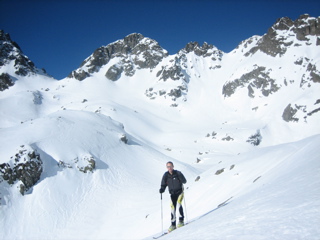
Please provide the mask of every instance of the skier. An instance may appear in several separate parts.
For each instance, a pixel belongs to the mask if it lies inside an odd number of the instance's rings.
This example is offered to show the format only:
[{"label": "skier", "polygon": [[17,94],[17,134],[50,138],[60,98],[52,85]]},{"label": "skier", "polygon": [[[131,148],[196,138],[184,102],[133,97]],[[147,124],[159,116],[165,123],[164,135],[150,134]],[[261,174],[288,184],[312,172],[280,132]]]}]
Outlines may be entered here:
[{"label": "skier", "polygon": [[178,228],[184,226],[184,215],[182,206],[182,202],[184,195],[183,185],[187,182],[185,177],[184,176],[180,171],[174,170],[174,166],[172,162],[167,162],[166,166],[168,170],[168,171],[164,173],[161,183],[161,187],[159,191],[162,194],[165,190],[168,185],[169,191],[171,195],[171,225],[168,230],[170,232],[176,229],[176,209],[178,209],[179,213],[179,222],[177,226]]}]

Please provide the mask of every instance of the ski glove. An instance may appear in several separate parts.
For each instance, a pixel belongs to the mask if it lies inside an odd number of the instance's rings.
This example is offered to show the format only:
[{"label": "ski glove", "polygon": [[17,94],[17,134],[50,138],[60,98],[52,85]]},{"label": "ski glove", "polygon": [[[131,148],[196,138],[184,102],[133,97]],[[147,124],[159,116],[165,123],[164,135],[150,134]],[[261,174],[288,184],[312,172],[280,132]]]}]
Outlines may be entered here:
[{"label": "ski glove", "polygon": [[159,193],[163,193],[165,190],[166,189],[160,188],[159,191]]}]

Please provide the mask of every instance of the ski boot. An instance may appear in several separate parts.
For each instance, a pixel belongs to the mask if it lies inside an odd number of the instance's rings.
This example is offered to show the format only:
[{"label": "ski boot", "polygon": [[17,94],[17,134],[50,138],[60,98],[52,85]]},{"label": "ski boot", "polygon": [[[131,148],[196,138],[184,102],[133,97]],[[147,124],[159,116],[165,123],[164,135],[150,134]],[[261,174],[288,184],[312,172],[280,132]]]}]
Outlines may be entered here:
[{"label": "ski boot", "polygon": [[176,226],[175,225],[171,225],[168,230],[169,233],[176,229]]},{"label": "ski boot", "polygon": [[178,228],[185,226],[184,225],[184,221],[179,221],[177,227]]}]

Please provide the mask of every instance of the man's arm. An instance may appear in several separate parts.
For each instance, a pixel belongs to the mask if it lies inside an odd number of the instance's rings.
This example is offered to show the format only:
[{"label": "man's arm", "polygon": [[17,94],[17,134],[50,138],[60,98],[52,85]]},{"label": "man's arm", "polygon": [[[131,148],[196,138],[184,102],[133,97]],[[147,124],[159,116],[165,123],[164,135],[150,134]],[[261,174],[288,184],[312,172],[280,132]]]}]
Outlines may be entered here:
[{"label": "man's arm", "polygon": [[178,171],[179,181],[180,179],[181,183],[185,184],[187,181],[183,174],[181,173],[183,172]]},{"label": "man's arm", "polygon": [[167,186],[166,177],[166,173],[165,173],[162,178],[161,184],[161,188],[160,188],[159,192],[162,193],[164,192]]}]

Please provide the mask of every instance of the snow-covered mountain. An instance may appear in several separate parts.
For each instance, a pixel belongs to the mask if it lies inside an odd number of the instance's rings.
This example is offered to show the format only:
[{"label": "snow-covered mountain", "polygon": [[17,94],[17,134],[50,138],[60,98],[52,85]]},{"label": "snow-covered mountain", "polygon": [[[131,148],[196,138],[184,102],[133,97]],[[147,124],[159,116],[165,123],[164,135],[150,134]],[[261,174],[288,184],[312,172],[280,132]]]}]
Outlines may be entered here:
[{"label": "snow-covered mountain", "polygon": [[[161,232],[161,201],[158,191],[166,161],[174,161],[176,169],[183,171],[188,181],[185,188],[188,225],[162,238],[174,239],[318,239],[320,216],[320,154],[317,150],[320,145],[320,18],[303,15],[296,20],[281,18],[262,36],[254,36],[240,43],[238,47],[228,54],[207,43],[190,42],[176,54],[171,55],[154,40],[135,32],[122,39],[99,48],[65,78],[58,81],[36,67],[4,31],[0,31],[0,157],[0,239],[149,239]],[[170,226],[169,197],[166,192],[163,197],[164,227]]]}]

